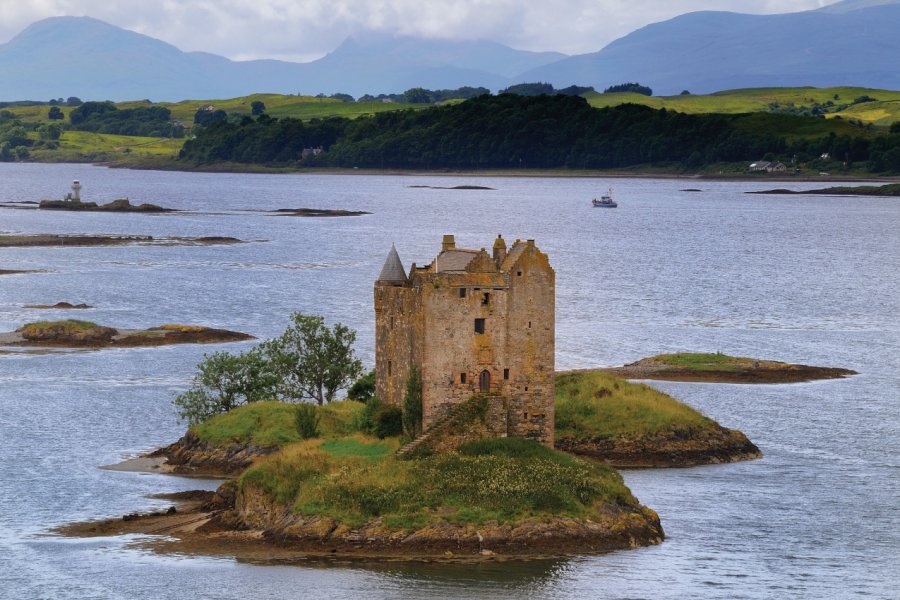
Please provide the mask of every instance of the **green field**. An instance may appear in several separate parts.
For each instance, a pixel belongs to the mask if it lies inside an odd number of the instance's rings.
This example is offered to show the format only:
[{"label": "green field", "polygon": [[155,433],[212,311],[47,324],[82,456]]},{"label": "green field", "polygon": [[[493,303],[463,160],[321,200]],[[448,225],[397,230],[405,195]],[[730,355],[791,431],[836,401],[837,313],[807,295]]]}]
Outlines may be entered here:
[{"label": "green field", "polygon": [[859,97],[868,96],[877,101],[852,105],[841,111],[826,114],[827,118],[857,119],[863,122],[885,127],[900,119],[900,91],[894,91],[854,87],[814,88],[810,87],[789,88],[755,88],[731,90],[704,95],[687,95],[650,97],[634,93],[589,94],[585,96],[591,105],[597,107],[616,106],[627,102],[686,113],[717,113],[732,114],[756,112],[770,112],[776,104],[779,110],[783,110],[791,107],[806,108],[831,102],[836,105],[850,104]]},{"label": "green field", "polygon": [[[71,162],[102,161],[132,157],[136,158],[151,157],[175,158],[184,143],[184,139],[160,138],[153,138],[138,136],[129,136],[76,131],[63,131],[57,149],[35,148],[31,150],[32,158],[39,161],[54,162]],[[37,133],[32,133],[30,137],[37,140]]]},{"label": "green field", "polygon": [[[217,109],[221,109],[230,114],[251,114],[251,102],[262,101],[265,105],[267,114],[275,118],[291,117],[306,120],[336,116],[350,118],[382,112],[414,108],[423,108],[427,106],[422,104],[386,103],[380,102],[350,103],[328,98],[274,94],[256,94],[248,96],[228,99],[200,100],[186,100],[175,103],[162,102],[157,104],[170,109],[173,117],[188,126],[192,125],[194,115],[200,106],[210,105]],[[117,103],[120,109],[152,105],[147,101]]]}]

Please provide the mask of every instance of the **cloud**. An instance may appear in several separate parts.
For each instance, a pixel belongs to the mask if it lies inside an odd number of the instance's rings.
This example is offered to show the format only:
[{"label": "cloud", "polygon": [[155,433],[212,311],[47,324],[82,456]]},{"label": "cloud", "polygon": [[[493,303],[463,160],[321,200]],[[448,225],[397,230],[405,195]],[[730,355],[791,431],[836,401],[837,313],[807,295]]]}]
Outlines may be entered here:
[{"label": "cloud", "polygon": [[725,10],[763,14],[808,10],[834,3],[835,0],[559,0],[538,2],[517,0],[275,0],[116,0],[0,0],[0,42],[8,40],[35,20],[53,16],[89,16],[169,42],[183,50],[212,52],[235,59],[276,58],[291,60],[311,60],[332,50],[347,36],[357,32],[376,31],[443,39],[491,39],[519,49],[554,50],[571,54],[596,51],[617,38],[648,24],[697,10]]}]

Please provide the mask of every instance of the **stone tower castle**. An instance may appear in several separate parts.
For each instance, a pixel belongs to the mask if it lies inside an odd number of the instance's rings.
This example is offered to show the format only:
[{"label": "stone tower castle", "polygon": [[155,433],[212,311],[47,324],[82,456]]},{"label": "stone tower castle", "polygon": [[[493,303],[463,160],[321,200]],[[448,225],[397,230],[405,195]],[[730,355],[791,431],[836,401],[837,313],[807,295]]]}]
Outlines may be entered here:
[{"label": "stone tower castle", "polygon": [[554,431],[555,320],[555,274],[546,255],[537,248],[533,240],[517,241],[508,249],[501,235],[494,242],[492,255],[485,250],[457,249],[453,235],[444,235],[441,253],[429,265],[418,268],[414,262],[407,274],[393,246],[374,287],[376,322],[376,395],[384,402],[402,407],[411,367],[418,367],[423,385],[423,432],[427,430],[453,406],[482,391],[503,404],[491,414],[505,415],[494,428],[511,436],[529,437],[552,447]]}]

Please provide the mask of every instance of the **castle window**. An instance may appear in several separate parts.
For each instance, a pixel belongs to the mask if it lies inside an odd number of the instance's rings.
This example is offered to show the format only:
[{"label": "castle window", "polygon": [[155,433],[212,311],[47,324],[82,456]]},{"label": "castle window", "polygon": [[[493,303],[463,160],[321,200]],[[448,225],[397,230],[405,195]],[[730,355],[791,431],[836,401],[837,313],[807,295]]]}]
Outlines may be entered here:
[{"label": "castle window", "polygon": [[481,304],[485,306],[489,305],[490,301],[490,293],[484,293],[483,296]]},{"label": "castle window", "polygon": [[460,382],[461,384],[465,384],[466,382],[466,378],[467,376],[465,372],[461,372],[459,378],[460,378]]},{"label": "castle window", "polygon": [[387,373],[389,377],[391,376],[392,372],[392,362],[390,361],[388,361],[387,369]]},{"label": "castle window", "polygon": [[524,412],[523,415],[523,420],[528,420],[528,412]]},{"label": "castle window", "polygon": [[509,368],[504,368],[503,373],[503,378],[504,380],[508,380],[510,371]]},{"label": "castle window", "polygon": [[522,271],[517,271],[517,276],[522,276]]},{"label": "castle window", "polygon": [[390,329],[394,329],[394,318],[392,315],[390,318]]},{"label": "castle window", "polygon": [[467,289],[465,288],[460,288],[459,291],[459,296],[460,298],[464,298],[466,297]]},{"label": "castle window", "polygon": [[476,334],[483,334],[485,331],[485,318],[476,318],[474,321],[474,330]]},{"label": "castle window", "polygon": [[532,322],[530,321],[528,321],[528,328],[530,329],[532,326]]},{"label": "castle window", "polygon": [[529,390],[528,386],[525,386],[524,389],[524,391],[528,391]]}]

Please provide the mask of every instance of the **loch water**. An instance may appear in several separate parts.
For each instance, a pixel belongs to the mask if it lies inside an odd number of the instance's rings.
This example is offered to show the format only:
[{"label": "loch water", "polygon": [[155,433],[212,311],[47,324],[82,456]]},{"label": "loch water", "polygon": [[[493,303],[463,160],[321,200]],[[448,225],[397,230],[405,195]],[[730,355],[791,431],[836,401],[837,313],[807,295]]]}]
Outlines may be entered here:
[{"label": "loch water", "polygon": [[[359,354],[368,366],[373,362],[372,284],[393,242],[406,266],[430,262],[444,233],[454,233],[460,247],[488,247],[499,232],[508,240],[534,238],[557,272],[557,369],[618,365],[664,351],[710,351],[858,370],[860,375],[844,380],[761,386],[652,382],[723,424],[744,431],[766,454],[760,461],[682,469],[624,471],[626,481],[640,501],[659,512],[668,539],[655,547],[551,561],[500,561],[477,564],[315,561],[281,564],[241,562],[228,557],[161,555],[143,548],[138,537],[75,539],[50,535],[48,529],[65,523],[169,506],[149,494],[216,486],[217,482],[98,469],[173,441],[184,432],[170,399],[185,389],[202,354],[221,349],[245,350],[250,343],[0,355],[0,599],[308,598],[898,598],[900,590],[900,199],[745,195],[750,189],[822,187],[801,183],[503,177],[211,174],[116,170],[82,165],[0,164],[0,203],[62,197],[73,179],[81,179],[86,199],[151,202],[185,211],[162,215],[79,213],[0,209],[0,233],[82,233],[165,236],[234,236],[250,243],[234,245],[0,249],[0,269],[32,270],[36,273],[0,276],[0,332],[43,318],[82,318],[123,328],[185,322],[234,329],[265,338],[282,332],[292,311],[315,313],[357,329]],[[342,218],[275,217],[247,211],[299,207],[368,210],[372,215]],[[23,307],[62,301],[92,304],[90,311],[40,311]],[[619,209],[592,209],[590,202],[611,184]],[[450,190],[410,186],[486,185],[492,190]]]}]

